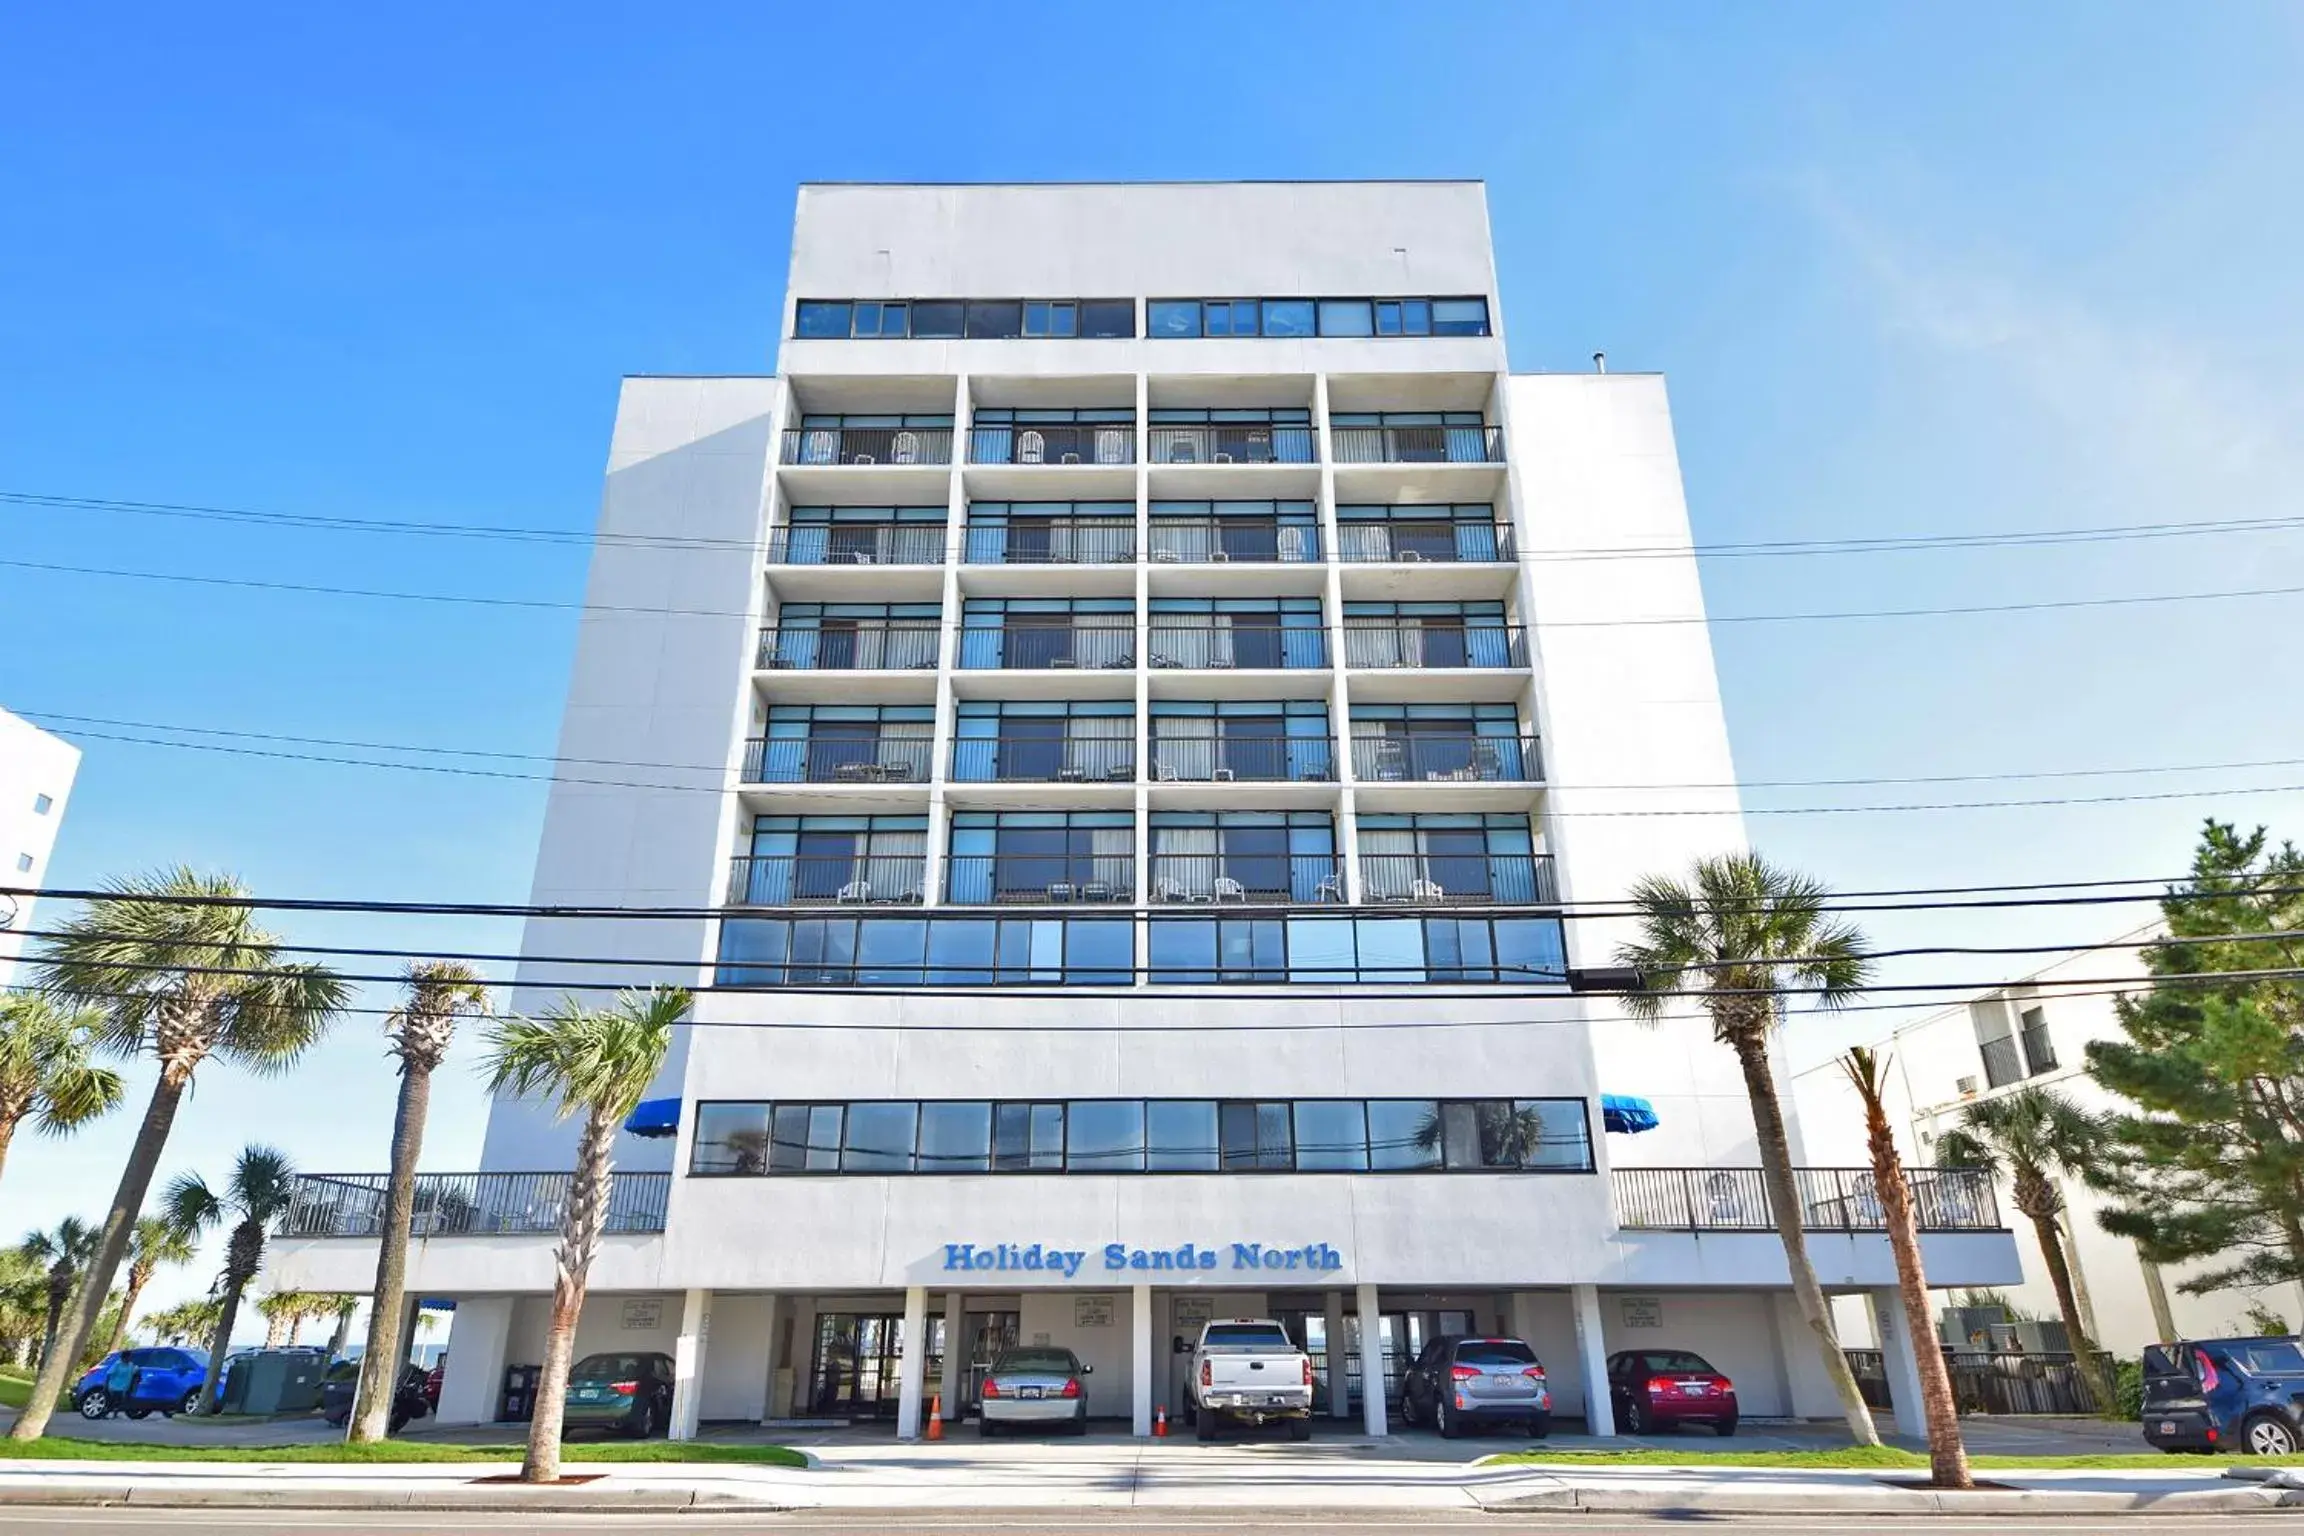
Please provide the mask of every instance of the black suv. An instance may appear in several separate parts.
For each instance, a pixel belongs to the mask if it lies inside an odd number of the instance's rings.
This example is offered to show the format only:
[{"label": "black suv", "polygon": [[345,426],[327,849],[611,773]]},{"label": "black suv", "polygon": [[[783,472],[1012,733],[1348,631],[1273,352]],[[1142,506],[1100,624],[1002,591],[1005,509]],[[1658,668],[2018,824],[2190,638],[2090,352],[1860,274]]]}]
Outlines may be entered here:
[{"label": "black suv", "polygon": [[2304,1351],[2297,1337],[2190,1341],[2150,1346],[2144,1350],[2142,1426],[2148,1442],[2170,1452],[2212,1453],[2227,1449],[2258,1455],[2290,1455],[2304,1445]]}]

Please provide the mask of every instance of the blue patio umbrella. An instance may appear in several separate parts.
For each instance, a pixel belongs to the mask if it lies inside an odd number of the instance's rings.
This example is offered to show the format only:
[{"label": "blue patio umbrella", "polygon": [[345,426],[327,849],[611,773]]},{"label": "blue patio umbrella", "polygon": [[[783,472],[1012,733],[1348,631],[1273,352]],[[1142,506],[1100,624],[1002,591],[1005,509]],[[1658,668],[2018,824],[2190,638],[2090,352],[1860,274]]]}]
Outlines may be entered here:
[{"label": "blue patio umbrella", "polygon": [[1649,1101],[1638,1097],[1611,1094],[1603,1096],[1603,1120],[1605,1129],[1610,1132],[1634,1134],[1658,1128],[1660,1120]]},{"label": "blue patio umbrella", "polygon": [[636,1136],[654,1138],[676,1136],[679,1123],[681,1102],[677,1097],[642,1101],[625,1123],[624,1130]]}]

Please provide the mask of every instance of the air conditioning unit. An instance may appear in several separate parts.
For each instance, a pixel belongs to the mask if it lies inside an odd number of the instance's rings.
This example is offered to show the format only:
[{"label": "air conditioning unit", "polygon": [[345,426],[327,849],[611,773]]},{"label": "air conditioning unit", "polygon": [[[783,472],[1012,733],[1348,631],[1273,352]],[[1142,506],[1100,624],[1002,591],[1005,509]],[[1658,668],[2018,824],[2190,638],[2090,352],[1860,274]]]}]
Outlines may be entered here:
[{"label": "air conditioning unit", "polygon": [[1955,1084],[1956,1090],[1962,1098],[1973,1098],[1979,1090],[1978,1079],[1973,1075],[1957,1077]]}]

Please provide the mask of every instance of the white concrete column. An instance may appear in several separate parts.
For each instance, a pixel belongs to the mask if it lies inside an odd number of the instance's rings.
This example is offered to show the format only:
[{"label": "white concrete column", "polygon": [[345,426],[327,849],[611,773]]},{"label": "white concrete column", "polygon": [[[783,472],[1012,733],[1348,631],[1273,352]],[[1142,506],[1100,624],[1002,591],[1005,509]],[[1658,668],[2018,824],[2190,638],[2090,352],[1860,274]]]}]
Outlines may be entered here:
[{"label": "white concrete column", "polygon": [[485,1424],[495,1421],[507,1360],[508,1344],[516,1297],[460,1298],[453,1321],[436,1422],[443,1424]]},{"label": "white concrete column", "polygon": [[1607,1356],[1602,1309],[1596,1285],[1572,1285],[1571,1297],[1579,1362],[1583,1378],[1587,1432],[1604,1438],[1616,1434],[1607,1376]]},{"label": "white concrete column", "polygon": [[957,1421],[963,1416],[962,1385],[971,1344],[965,1337],[965,1300],[962,1292],[954,1291],[947,1295],[945,1311],[945,1346],[940,1389],[942,1418],[948,1422]]},{"label": "white concrete column", "polygon": [[1329,1398],[1328,1410],[1331,1417],[1341,1420],[1349,1417],[1348,1369],[1344,1296],[1341,1290],[1330,1290],[1325,1296],[1326,1361]]},{"label": "white concrete column", "polygon": [[[1916,1345],[1904,1312],[1900,1291],[1892,1287],[1870,1292],[1891,1399],[1893,1423],[1897,1434],[1925,1439],[1927,1431]],[[1934,1348],[1932,1340],[1924,1343]]]},{"label": "white concrete column", "polygon": [[680,1329],[674,1344],[674,1392],[668,1438],[676,1440],[694,1439],[700,1419],[700,1387],[704,1353],[709,1338],[712,1294],[709,1290],[692,1288],[685,1291]]},{"label": "white concrete column", "polygon": [[1356,1309],[1359,1321],[1363,1392],[1363,1416],[1365,1432],[1372,1437],[1382,1437],[1388,1434],[1378,1289],[1374,1283],[1362,1283],[1356,1287]]},{"label": "white concrete column", "polygon": [[897,1431],[899,1440],[918,1440],[921,1434],[921,1397],[926,1359],[926,1289],[920,1285],[906,1288],[899,1367],[899,1403]]},{"label": "white concrete column", "polygon": [[783,1315],[783,1302],[780,1296],[772,1292],[765,1297],[765,1320],[766,1338],[764,1354],[763,1424],[779,1417],[788,1405],[780,1405],[776,1398],[776,1376],[781,1363],[779,1351],[780,1326]]},{"label": "white concrete column", "polygon": [[1152,1289],[1147,1283],[1132,1287],[1130,1302],[1130,1323],[1132,1336],[1131,1385],[1132,1415],[1132,1435],[1147,1439],[1152,1433],[1154,1372],[1153,1327],[1154,1306]]}]

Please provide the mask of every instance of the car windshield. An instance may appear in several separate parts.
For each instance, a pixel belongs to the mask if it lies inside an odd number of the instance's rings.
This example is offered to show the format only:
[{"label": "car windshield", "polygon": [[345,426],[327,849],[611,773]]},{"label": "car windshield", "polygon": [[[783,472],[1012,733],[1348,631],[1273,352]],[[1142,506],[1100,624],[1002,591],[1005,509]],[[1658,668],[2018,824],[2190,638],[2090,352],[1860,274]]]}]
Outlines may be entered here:
[{"label": "car windshield", "polygon": [[574,1381],[609,1382],[640,1379],[646,1375],[646,1362],[643,1356],[629,1354],[601,1354],[585,1358],[573,1368],[570,1379]]},{"label": "car windshield", "polygon": [[1217,1349],[1246,1349],[1291,1350],[1295,1347],[1283,1329],[1273,1324],[1212,1324],[1207,1327],[1203,1341],[1205,1347]]},{"label": "car windshield", "polygon": [[2230,1351],[2236,1363],[2251,1374],[2291,1373],[2304,1372],[2304,1352],[2296,1342],[2288,1340],[2265,1340],[2234,1345]]},{"label": "car windshield", "polygon": [[1033,1373],[1072,1374],[1078,1370],[1077,1358],[1069,1350],[1026,1349],[1007,1352],[998,1358],[993,1368],[994,1374],[1013,1373]]},{"label": "car windshield", "polygon": [[1458,1363],[1480,1366],[1525,1366],[1536,1362],[1536,1356],[1528,1346],[1516,1340],[1500,1339],[1496,1340],[1466,1340],[1457,1345],[1455,1357]]},{"label": "car windshield", "polygon": [[1712,1366],[1700,1356],[1686,1351],[1653,1351],[1643,1354],[1647,1370],[1658,1373],[1708,1375],[1715,1374]]}]

